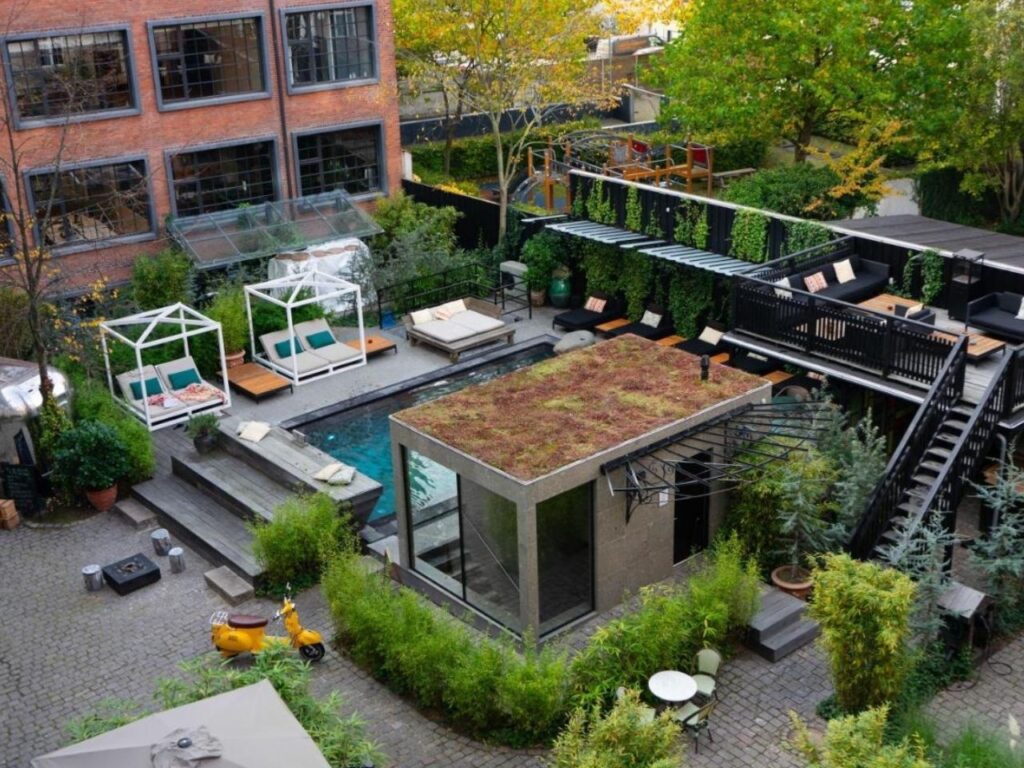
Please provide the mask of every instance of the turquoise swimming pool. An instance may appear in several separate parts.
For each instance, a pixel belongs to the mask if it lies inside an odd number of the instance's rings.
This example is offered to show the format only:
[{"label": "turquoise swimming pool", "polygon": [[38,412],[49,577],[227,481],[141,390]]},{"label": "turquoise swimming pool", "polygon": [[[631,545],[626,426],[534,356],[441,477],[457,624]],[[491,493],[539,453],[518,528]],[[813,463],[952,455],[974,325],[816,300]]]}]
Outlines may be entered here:
[{"label": "turquoise swimming pool", "polygon": [[[303,424],[299,429],[310,443],[382,484],[383,492],[369,519],[373,522],[379,522],[394,515],[395,505],[388,417],[393,413],[488,380],[551,357],[553,353],[551,344],[538,344],[491,361],[446,374],[442,371],[431,381],[414,380],[406,387],[397,384],[396,391],[368,402],[361,402],[346,408],[343,403],[335,414]],[[423,467],[420,479],[427,492],[442,498],[454,495],[454,489],[444,487],[451,482],[452,472],[435,470],[436,465],[430,463]]]}]

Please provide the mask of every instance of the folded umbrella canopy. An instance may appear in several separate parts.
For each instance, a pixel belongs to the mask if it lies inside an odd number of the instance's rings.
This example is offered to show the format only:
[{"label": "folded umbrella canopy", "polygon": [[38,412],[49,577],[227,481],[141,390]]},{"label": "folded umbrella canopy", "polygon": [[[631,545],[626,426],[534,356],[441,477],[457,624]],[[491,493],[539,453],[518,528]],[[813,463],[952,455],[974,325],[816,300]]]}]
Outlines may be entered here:
[{"label": "folded umbrella canopy", "polygon": [[98,736],[36,758],[32,762],[32,768],[280,768],[285,765],[306,768],[329,768],[328,761],[267,680],[258,683],[148,716]]}]

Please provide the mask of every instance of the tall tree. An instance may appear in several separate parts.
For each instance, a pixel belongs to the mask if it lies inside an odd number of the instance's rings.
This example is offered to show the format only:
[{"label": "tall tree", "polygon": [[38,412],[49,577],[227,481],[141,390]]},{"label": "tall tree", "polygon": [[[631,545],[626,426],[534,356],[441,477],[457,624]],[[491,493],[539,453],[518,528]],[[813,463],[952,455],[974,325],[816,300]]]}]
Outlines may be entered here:
[{"label": "tall tree", "polygon": [[[555,107],[566,104],[579,105],[606,101],[609,95],[600,91],[600,84],[585,75],[585,39],[599,30],[599,18],[592,8],[573,0],[463,0],[452,4],[440,3],[442,22],[434,25],[441,31],[429,54],[410,43],[399,43],[407,53],[418,57],[422,67],[430,68],[447,93],[462,94],[466,107],[485,115],[493,138],[501,215],[500,237],[504,238],[511,182],[519,167],[525,149],[535,129]],[[409,29],[405,20],[396,21],[397,30]],[[511,141],[503,139],[503,132],[515,132]],[[428,15],[421,21],[413,24],[434,24]],[[396,10],[403,13],[407,10],[400,4]]]},{"label": "tall tree", "polygon": [[951,164],[965,172],[963,187],[976,195],[990,189],[998,199],[1003,223],[1018,223],[1024,215],[1024,0],[974,0],[965,4],[946,2],[942,14],[934,14],[916,32],[914,67],[909,69],[901,90],[906,96],[901,102],[914,133],[923,140],[925,155],[938,164]]},{"label": "tall tree", "polygon": [[908,28],[914,13],[902,0],[763,0],[753,3],[737,3],[732,0],[694,0],[682,34],[668,46],[659,68],[659,76],[670,102],[665,114],[700,135],[719,141],[757,137],[774,140],[781,136],[794,143],[796,163],[805,161],[812,135],[830,121],[862,122],[877,119],[894,94],[892,73],[908,43]]}]

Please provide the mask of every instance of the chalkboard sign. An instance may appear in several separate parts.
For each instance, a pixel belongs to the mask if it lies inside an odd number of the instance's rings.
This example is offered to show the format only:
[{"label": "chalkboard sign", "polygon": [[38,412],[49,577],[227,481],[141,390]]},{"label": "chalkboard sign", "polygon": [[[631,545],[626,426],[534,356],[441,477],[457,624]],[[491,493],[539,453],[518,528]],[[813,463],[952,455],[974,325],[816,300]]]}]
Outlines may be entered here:
[{"label": "chalkboard sign", "polygon": [[35,466],[3,463],[0,466],[0,476],[3,486],[3,497],[13,500],[20,515],[24,517],[31,517],[38,513],[43,507],[44,502],[38,491],[38,481],[37,472]]}]

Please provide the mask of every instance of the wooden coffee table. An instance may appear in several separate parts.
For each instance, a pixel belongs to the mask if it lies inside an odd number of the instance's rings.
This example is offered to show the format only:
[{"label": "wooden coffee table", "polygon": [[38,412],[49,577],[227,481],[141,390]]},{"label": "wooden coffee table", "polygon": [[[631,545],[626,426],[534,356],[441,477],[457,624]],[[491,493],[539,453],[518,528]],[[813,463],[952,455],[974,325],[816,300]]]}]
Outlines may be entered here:
[{"label": "wooden coffee table", "polygon": [[967,356],[969,360],[976,361],[982,360],[995,353],[1005,351],[1006,343],[1002,341],[977,333],[970,333],[968,336]]},{"label": "wooden coffee table", "polygon": [[921,305],[922,302],[890,294],[884,293],[859,303],[858,302],[857,306],[868,310],[884,314],[895,314],[895,309],[898,305],[909,309]]},{"label": "wooden coffee table", "polygon": [[290,380],[256,363],[250,362],[226,370],[229,385],[257,402],[267,396],[275,394],[286,389],[292,390],[293,386]]},{"label": "wooden coffee table", "polygon": [[[367,358],[373,357],[389,350],[394,350],[397,355],[398,349],[397,344],[393,341],[385,337],[377,336],[366,336],[365,339]],[[343,343],[357,350],[361,349],[359,339],[351,339]]]}]

